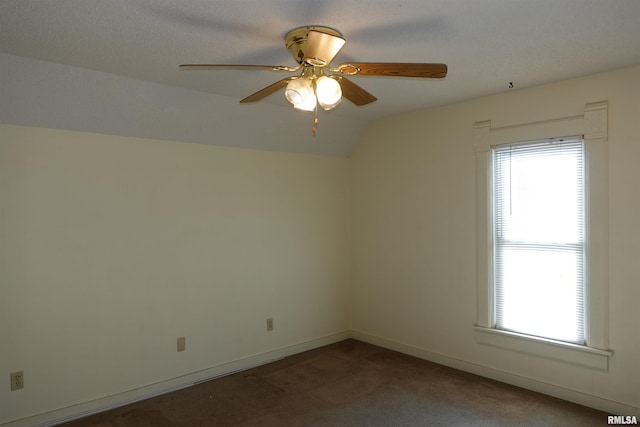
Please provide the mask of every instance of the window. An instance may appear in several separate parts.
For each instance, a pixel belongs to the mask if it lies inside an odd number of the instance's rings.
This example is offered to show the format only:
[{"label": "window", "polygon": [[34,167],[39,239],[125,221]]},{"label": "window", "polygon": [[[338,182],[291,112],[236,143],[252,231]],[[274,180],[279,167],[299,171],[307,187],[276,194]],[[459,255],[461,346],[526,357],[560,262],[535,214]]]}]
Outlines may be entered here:
[{"label": "window", "polygon": [[[476,230],[477,314],[474,328],[476,343],[514,352],[514,364],[520,354],[559,361],[576,366],[607,371],[611,354],[608,341],[608,230],[609,218],[608,193],[608,101],[584,104],[584,114],[575,115],[575,111],[565,117],[494,127],[489,120],[475,123],[473,135],[476,164]],[[536,302],[528,293],[520,294],[512,292],[513,283],[527,283],[528,287],[544,297]],[[554,259],[555,282],[544,276],[538,265],[552,265],[549,259]],[[539,142],[563,135],[582,135],[574,139],[543,144]],[[531,182],[548,187],[540,193],[528,191]],[[516,199],[514,191],[530,197],[526,200]],[[538,292],[538,283],[544,283],[547,289]],[[519,315],[529,312],[524,318],[534,321],[525,323]],[[563,155],[553,154],[554,150],[565,150]],[[528,155],[538,150],[544,151],[541,155]],[[539,141],[530,143],[514,143],[518,141]],[[543,202],[547,209],[537,209]],[[561,323],[567,325],[564,329],[557,327]],[[530,169],[532,174],[521,175]]]},{"label": "window", "polygon": [[585,250],[584,227],[584,157],[582,140],[564,138],[516,144],[505,144],[493,148],[493,173],[494,284],[496,328],[555,340],[584,344],[584,260]]}]

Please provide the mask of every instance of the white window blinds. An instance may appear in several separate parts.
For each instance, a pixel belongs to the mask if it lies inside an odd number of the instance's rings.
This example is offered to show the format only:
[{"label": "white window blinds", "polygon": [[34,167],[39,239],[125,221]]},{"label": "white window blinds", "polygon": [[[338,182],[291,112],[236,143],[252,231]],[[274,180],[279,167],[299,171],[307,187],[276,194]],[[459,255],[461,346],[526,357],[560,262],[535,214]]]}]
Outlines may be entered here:
[{"label": "white window blinds", "polygon": [[585,252],[584,221],[584,149],[582,140],[574,137],[560,140],[549,140],[497,146],[493,151],[494,179],[495,304],[496,328],[562,341],[585,344],[584,319],[584,264]]}]

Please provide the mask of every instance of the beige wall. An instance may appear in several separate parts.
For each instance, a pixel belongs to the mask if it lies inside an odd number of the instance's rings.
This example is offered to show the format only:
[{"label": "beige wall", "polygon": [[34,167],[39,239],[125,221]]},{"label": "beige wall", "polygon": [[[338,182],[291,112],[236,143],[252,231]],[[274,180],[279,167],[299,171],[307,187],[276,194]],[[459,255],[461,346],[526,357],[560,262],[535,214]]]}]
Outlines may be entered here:
[{"label": "beige wall", "polygon": [[[0,125],[0,313],[1,371],[6,382],[10,372],[24,370],[26,387],[14,393],[0,386],[0,423],[135,389],[221,364],[346,331],[346,289],[348,277],[348,159],[238,149],[57,130]],[[186,336],[187,352],[176,352],[176,337]],[[275,319],[275,331],[266,333],[265,318]]]},{"label": "beige wall", "polygon": [[[263,362],[305,342],[321,343],[324,337],[356,336],[472,368],[480,367],[490,374],[501,373],[535,383],[640,409],[640,342],[637,338],[640,294],[640,228],[636,222],[640,208],[640,66],[386,119],[372,124],[350,159],[268,152],[0,124],[0,373],[25,370],[25,389],[12,393],[0,386],[0,423],[30,416],[20,426],[72,415],[137,396],[135,390],[159,391],[153,384],[178,385],[209,374],[243,366],[242,360]],[[472,125],[477,121],[490,119],[494,127],[580,115],[585,103],[609,100],[610,222],[610,344],[614,353],[607,374],[475,343],[473,325],[476,316],[475,173]],[[187,336],[187,352],[176,353],[176,337]],[[275,331],[265,332],[266,317],[275,317]]]},{"label": "beige wall", "polygon": [[[391,343],[486,373],[505,373],[532,383],[547,385],[640,408],[640,342],[638,338],[640,290],[640,227],[637,220],[640,204],[640,67],[630,68],[498,95],[383,120],[371,125],[350,160],[353,265],[350,311],[351,328],[369,339]],[[582,115],[585,103],[609,100],[609,212],[610,246],[609,276],[610,346],[614,352],[608,372],[595,371],[520,353],[476,344],[473,327],[476,317],[476,216],[473,123],[491,119],[492,128]]]}]

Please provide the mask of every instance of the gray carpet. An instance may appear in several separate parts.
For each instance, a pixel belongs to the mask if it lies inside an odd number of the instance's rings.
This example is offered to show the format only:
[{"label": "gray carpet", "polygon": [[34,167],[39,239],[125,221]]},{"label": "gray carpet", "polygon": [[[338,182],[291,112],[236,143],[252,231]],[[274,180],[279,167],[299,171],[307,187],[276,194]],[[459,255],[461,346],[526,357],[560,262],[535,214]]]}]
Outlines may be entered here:
[{"label": "gray carpet", "polygon": [[599,411],[459,371],[354,340],[348,340],[300,354],[260,367],[207,382],[182,390],[64,424],[68,427],[212,426],[498,426],[606,426],[607,414]]}]

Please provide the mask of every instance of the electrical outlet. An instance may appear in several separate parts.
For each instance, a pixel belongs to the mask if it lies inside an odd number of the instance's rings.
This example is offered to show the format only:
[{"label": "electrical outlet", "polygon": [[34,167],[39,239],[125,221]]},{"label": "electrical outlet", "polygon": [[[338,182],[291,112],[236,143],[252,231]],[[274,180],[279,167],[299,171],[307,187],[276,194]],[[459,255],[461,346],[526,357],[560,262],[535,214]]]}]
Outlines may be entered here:
[{"label": "electrical outlet", "polygon": [[268,318],[267,320],[266,318],[266,323],[267,331],[272,331],[274,329],[273,318]]},{"label": "electrical outlet", "polygon": [[186,337],[180,337],[178,338],[177,339],[177,350],[178,352],[185,351],[186,349]]},{"label": "electrical outlet", "polygon": [[17,371],[19,372],[14,372],[10,374],[10,381],[11,379],[10,390],[12,391],[24,388],[24,375],[23,371]]}]

